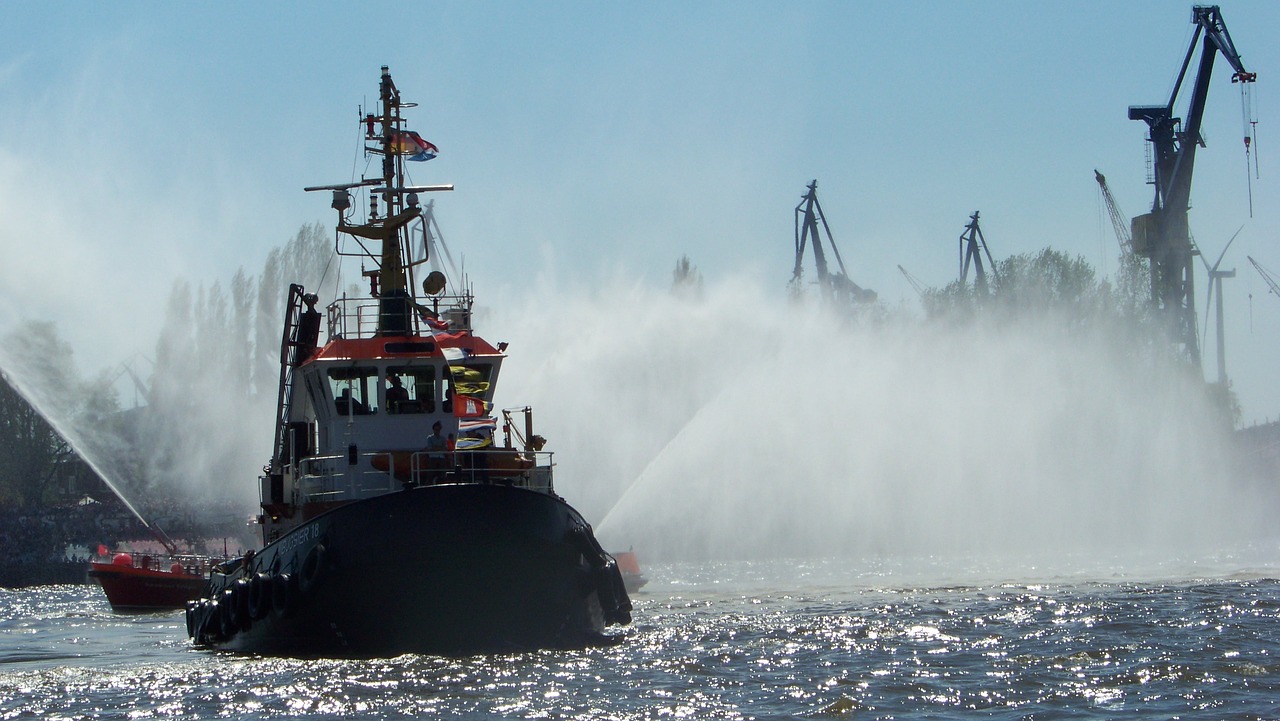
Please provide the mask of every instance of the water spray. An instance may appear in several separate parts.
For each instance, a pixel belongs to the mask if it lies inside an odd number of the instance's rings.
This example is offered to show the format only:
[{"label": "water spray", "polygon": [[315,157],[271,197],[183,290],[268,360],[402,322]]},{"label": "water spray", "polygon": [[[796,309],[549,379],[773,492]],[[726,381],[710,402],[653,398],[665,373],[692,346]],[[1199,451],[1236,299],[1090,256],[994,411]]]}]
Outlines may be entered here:
[{"label": "water spray", "polygon": [[126,507],[170,554],[176,555],[179,551],[172,539],[157,525],[148,521],[127,496],[120,485],[113,480],[105,465],[85,443],[77,441],[80,434],[68,424],[61,422],[38,401],[33,390],[17,380],[14,374],[0,366],[0,378],[18,393],[28,404],[73,450],[76,454],[108,487]]}]

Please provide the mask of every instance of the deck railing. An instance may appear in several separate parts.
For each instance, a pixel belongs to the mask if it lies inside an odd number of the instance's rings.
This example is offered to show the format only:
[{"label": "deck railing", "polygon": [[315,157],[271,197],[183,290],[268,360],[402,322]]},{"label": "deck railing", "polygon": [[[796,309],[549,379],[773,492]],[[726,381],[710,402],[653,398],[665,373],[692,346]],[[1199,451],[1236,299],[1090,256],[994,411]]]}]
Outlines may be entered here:
[{"label": "deck railing", "polygon": [[506,485],[553,494],[553,452],[519,452],[508,447],[441,453],[432,451],[361,453],[357,464],[351,466],[347,454],[303,458],[297,467],[296,503],[365,498],[414,487],[442,484],[467,483]]},{"label": "deck railing", "polygon": [[[370,338],[375,336],[379,330],[380,305],[378,298],[345,296],[332,302],[327,309],[327,319],[329,338],[339,337],[353,339]],[[423,312],[411,312],[409,329],[416,335],[427,335],[431,329],[426,326],[426,315],[434,313],[443,321],[447,321],[450,331],[471,329],[471,306],[474,298],[469,295],[443,295],[430,298],[427,304],[416,304]]]}]

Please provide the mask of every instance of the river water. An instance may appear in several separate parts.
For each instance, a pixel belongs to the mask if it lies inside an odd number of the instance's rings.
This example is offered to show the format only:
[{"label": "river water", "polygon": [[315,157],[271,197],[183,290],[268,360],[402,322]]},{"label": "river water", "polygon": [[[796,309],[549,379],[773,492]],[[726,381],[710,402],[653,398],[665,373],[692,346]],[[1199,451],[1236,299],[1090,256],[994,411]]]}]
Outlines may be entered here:
[{"label": "river water", "polygon": [[78,719],[215,718],[535,718],[539,719],[782,718],[856,719],[923,718],[1280,718],[1280,567],[1228,558],[1214,563],[1078,574],[1020,572],[1021,580],[1001,579],[991,572],[955,573],[953,569],[913,574],[881,562],[787,561],[654,565],[644,569],[651,582],[635,597],[635,623],[616,646],[569,652],[557,651],[456,659],[413,655],[373,661],[269,659],[208,652],[190,648],[181,612],[122,616],[112,612],[97,586],[51,586],[0,592],[0,718]]}]

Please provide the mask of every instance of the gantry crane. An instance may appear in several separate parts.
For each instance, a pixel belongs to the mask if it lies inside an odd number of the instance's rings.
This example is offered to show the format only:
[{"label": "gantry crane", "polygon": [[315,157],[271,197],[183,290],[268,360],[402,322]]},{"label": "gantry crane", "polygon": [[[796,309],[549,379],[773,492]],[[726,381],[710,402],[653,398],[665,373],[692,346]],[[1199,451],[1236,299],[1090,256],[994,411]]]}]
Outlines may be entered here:
[{"label": "gantry crane", "polygon": [[960,281],[962,285],[967,282],[968,273],[971,263],[975,270],[975,289],[982,294],[988,293],[988,285],[981,255],[985,252],[993,274],[996,267],[979,226],[979,211],[975,211],[971,216],[969,223],[960,237]]},{"label": "gantry crane", "polygon": [[[1155,195],[1151,212],[1134,218],[1132,224],[1132,246],[1135,253],[1150,259],[1152,301],[1166,313],[1176,341],[1181,344],[1185,357],[1198,369],[1201,361],[1197,335],[1194,296],[1193,256],[1196,252],[1188,228],[1191,185],[1196,149],[1205,144],[1200,131],[1210,78],[1216,55],[1220,52],[1233,67],[1232,82],[1251,83],[1257,75],[1246,71],[1230,37],[1217,6],[1195,6],[1191,17],[1196,28],[1168,103],[1157,106],[1131,106],[1128,112],[1129,119],[1146,121],[1149,129],[1148,139],[1153,149]],[[1201,53],[1185,123],[1173,114],[1173,108],[1197,44],[1202,42]]]},{"label": "gantry crane", "polygon": [[[794,292],[799,292],[803,271],[802,261],[806,246],[812,245],[818,276],[817,282],[821,296],[825,300],[839,304],[866,303],[874,301],[877,296],[875,292],[859,286],[849,278],[816,195],[816,179],[808,185],[808,190],[795,210],[795,261],[791,286]],[[839,267],[839,272],[833,273],[829,270],[819,230],[819,221],[826,235],[826,239]]]}]

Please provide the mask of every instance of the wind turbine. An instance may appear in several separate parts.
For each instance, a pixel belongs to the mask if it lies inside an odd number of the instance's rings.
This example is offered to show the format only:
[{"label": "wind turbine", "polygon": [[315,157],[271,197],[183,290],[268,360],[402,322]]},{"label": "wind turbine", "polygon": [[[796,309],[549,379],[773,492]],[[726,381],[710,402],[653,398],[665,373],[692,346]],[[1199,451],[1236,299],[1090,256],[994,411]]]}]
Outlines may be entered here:
[{"label": "wind turbine", "polygon": [[1222,279],[1236,277],[1236,269],[1226,270],[1219,270],[1220,265],[1231,244],[1243,229],[1243,224],[1231,237],[1212,267],[1210,267],[1202,254],[1200,256],[1208,274],[1209,284],[1206,303],[1206,310],[1201,342],[1201,347],[1204,347],[1204,335],[1207,334],[1208,319],[1210,307],[1216,303],[1216,340],[1218,384],[1225,387],[1227,380],[1225,365],[1224,327],[1222,291]]}]

